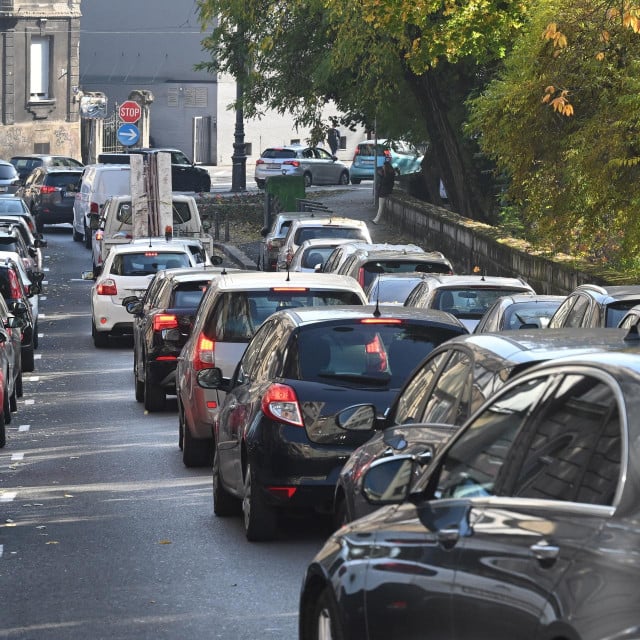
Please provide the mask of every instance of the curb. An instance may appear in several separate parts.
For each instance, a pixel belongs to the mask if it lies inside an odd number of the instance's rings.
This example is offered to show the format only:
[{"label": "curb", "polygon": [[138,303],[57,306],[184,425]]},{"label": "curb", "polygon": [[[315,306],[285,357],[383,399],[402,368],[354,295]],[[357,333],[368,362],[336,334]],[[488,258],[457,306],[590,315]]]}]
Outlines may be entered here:
[{"label": "curb", "polygon": [[235,263],[242,269],[247,270],[257,270],[257,266],[255,262],[248,257],[245,253],[240,250],[237,246],[226,243],[213,242],[213,248],[218,250]]}]

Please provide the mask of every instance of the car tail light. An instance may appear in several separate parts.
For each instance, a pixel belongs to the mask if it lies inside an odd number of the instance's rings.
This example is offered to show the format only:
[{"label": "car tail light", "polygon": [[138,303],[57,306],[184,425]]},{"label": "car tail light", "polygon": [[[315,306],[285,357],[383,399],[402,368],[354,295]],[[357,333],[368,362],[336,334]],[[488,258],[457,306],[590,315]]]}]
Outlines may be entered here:
[{"label": "car tail light", "polygon": [[298,167],[300,166],[300,162],[297,160],[286,160],[282,162],[282,165],[290,165],[294,167]]},{"label": "car tail light", "polygon": [[178,320],[176,314],[157,314],[153,319],[153,331],[161,331],[165,329],[173,329],[178,327]]},{"label": "car tail light", "polygon": [[117,295],[117,289],[116,282],[112,279],[107,279],[97,285],[96,291],[98,295],[104,295],[113,296]]},{"label": "car tail light", "polygon": [[302,420],[302,414],[295,390],[290,386],[278,383],[275,383],[270,385],[262,399],[261,408],[263,413],[268,417],[278,421],[302,427],[304,424]]},{"label": "car tail light", "polygon": [[355,152],[354,150],[354,154],[353,161],[355,162],[357,157],[360,153],[360,151],[359,147],[356,147]]},{"label": "car tail light", "polygon": [[100,208],[99,204],[95,202],[91,202],[90,205],[90,213],[93,214],[99,214],[100,210]]},{"label": "car tail light", "polygon": [[267,486],[266,489],[269,493],[273,494],[276,497],[289,499],[293,497],[297,490],[297,487],[283,486]]},{"label": "car tail light", "polygon": [[358,275],[357,280],[360,285],[364,288],[365,286],[365,269],[361,266],[358,271]]},{"label": "car tail light", "polygon": [[95,233],[95,237],[96,241],[101,241],[103,238],[103,233],[102,231],[98,231]]},{"label": "car tail light", "polygon": [[265,164],[265,160],[264,160],[260,158],[258,159],[257,159],[255,164],[258,165],[260,165]]},{"label": "car tail light", "polygon": [[307,292],[309,289],[306,287],[272,287],[271,290],[273,292]]},{"label": "car tail light", "polygon": [[202,332],[198,338],[194,360],[194,369],[197,371],[204,369],[213,367],[215,363],[215,341],[209,338],[205,335]]},{"label": "car tail light", "polygon": [[395,325],[404,324],[403,320],[396,318],[364,318],[360,320],[360,324],[382,324],[386,325],[395,324]]},{"label": "car tail light", "polygon": [[21,290],[19,284],[18,278],[15,272],[11,269],[8,270],[10,290],[10,295],[11,299],[17,300],[22,298]]},{"label": "car tail light", "polygon": [[373,340],[365,345],[365,351],[367,355],[367,369],[371,372],[385,372],[388,368],[388,360],[386,352],[382,343],[378,335],[376,335]]},{"label": "car tail light", "polygon": [[56,191],[56,187],[53,186],[43,185],[39,188],[41,194],[48,194],[53,193]]},{"label": "car tail light", "polygon": [[383,155],[386,157],[391,158],[391,151],[389,149],[385,149],[383,152]]}]

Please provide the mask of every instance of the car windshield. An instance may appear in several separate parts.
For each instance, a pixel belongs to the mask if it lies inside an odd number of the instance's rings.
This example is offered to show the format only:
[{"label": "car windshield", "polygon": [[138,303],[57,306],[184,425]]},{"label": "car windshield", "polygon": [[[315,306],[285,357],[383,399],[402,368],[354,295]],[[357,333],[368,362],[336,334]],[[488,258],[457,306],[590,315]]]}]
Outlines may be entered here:
[{"label": "car windshield", "polygon": [[472,318],[480,318],[491,305],[500,297],[524,292],[522,289],[518,289],[499,287],[467,287],[463,288],[445,288],[437,290],[432,307],[446,311],[458,317],[467,319]]},{"label": "car windshield", "polygon": [[351,228],[340,226],[325,226],[321,227],[303,227],[297,231],[295,240],[296,244],[300,245],[306,240],[318,238],[341,238],[365,240],[362,230],[359,228]]},{"label": "car windshield", "polygon": [[13,251],[17,252],[18,248],[17,246],[18,242],[15,238],[7,236],[2,236],[4,237],[0,237],[0,251]]},{"label": "car windshield", "polygon": [[[174,224],[182,224],[191,220],[191,211],[189,207],[189,203],[180,201],[181,202],[173,202],[172,208],[173,212],[173,220]],[[119,205],[116,215],[116,219],[123,224],[132,225],[132,208],[131,203],[126,202]],[[121,225],[118,229],[122,229]]]},{"label": "car windshield", "polygon": [[151,250],[145,252],[120,254],[115,256],[110,271],[113,275],[129,276],[148,275],[155,274],[158,270],[185,267],[190,266],[188,256],[184,253],[159,252]]},{"label": "car windshield", "polygon": [[639,299],[631,300],[619,301],[608,305],[606,311],[606,327],[611,327],[609,328],[617,327],[622,319],[631,308],[639,304],[640,304],[640,297]]},{"label": "car windshield", "polygon": [[261,157],[266,158],[283,159],[296,157],[296,153],[295,150],[289,149],[275,149],[268,149],[264,151]]},{"label": "car windshield", "polygon": [[324,382],[339,386],[399,388],[422,359],[426,357],[435,346],[459,333],[452,330],[437,329],[430,326],[391,319],[391,321],[371,323],[358,320],[338,325],[302,328],[296,346],[293,350],[287,377]]}]

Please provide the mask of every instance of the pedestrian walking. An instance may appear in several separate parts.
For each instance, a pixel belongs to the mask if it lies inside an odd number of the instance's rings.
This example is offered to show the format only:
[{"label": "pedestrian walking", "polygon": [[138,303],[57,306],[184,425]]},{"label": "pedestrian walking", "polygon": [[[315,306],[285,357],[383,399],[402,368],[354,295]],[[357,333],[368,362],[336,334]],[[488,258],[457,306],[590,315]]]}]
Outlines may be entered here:
[{"label": "pedestrian walking", "polygon": [[337,128],[337,121],[333,118],[332,124],[327,133],[327,141],[329,145],[332,155],[336,155],[338,149],[340,144],[340,132]]},{"label": "pedestrian walking", "polygon": [[395,183],[396,172],[391,163],[391,158],[386,156],[383,165],[377,169],[377,183],[378,209],[377,214],[372,221],[374,224],[378,224],[382,218],[386,202],[387,197],[392,194]]}]

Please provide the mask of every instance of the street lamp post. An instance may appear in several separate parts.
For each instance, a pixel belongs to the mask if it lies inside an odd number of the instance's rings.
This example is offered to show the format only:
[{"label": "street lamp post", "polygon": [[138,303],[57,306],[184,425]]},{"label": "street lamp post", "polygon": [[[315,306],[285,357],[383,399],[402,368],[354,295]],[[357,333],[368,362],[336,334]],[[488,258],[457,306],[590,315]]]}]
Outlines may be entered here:
[{"label": "street lamp post", "polygon": [[242,101],[243,99],[243,86],[244,78],[239,75],[236,80],[236,115],[233,147],[234,151],[232,158],[232,181],[231,192],[237,192],[246,191],[246,147],[244,137],[244,122]]}]

